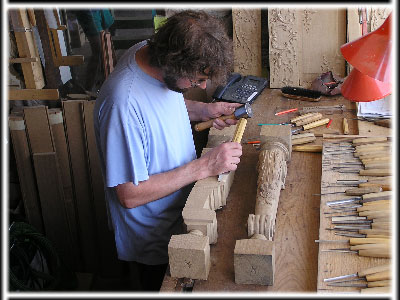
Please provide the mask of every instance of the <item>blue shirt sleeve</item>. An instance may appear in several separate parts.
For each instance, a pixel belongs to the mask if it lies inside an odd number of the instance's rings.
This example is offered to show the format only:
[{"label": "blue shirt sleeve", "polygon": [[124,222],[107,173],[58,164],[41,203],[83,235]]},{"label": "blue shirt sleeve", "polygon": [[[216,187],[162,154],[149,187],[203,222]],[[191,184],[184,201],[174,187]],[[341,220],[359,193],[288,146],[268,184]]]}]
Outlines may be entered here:
[{"label": "blue shirt sleeve", "polygon": [[146,161],[147,146],[145,142],[145,134],[140,121],[136,114],[129,109],[120,109],[120,107],[112,105],[109,109],[104,110],[103,119],[100,123],[104,127],[100,131],[105,136],[100,140],[106,166],[105,182],[107,187],[113,187],[128,182],[133,182],[136,186],[141,181],[149,179],[148,169],[148,165]]}]

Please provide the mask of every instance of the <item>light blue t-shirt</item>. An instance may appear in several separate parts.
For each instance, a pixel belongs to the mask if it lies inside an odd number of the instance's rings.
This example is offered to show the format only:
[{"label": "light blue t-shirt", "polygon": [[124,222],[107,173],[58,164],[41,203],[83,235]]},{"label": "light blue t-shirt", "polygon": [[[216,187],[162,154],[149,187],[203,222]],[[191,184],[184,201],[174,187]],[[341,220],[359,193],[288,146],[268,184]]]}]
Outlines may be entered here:
[{"label": "light blue t-shirt", "polygon": [[117,250],[119,259],[153,265],[167,263],[168,259],[167,248],[171,235],[182,233],[182,218],[181,213],[192,185],[186,187],[160,199],[132,209],[123,208],[119,202],[114,187],[127,182],[132,182],[136,185],[153,175],[174,169],[197,158],[187,109],[182,94],[170,90],[162,83],[143,72],[138,66],[135,60],[135,52],[147,43],[144,41],[133,46],[121,57],[116,67],[102,87],[94,107],[94,124],[97,144],[105,186],[105,195],[114,232]]}]

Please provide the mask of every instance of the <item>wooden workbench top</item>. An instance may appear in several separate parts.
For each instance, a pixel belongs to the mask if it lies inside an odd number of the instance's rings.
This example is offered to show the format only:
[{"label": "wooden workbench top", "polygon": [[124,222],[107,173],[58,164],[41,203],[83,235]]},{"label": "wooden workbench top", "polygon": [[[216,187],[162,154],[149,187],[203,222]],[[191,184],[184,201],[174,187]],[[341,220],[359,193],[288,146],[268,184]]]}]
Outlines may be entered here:
[{"label": "wooden workbench top", "polygon": [[[193,287],[193,292],[233,292],[237,291],[248,292],[317,292],[318,258],[318,244],[314,242],[319,236],[320,197],[312,194],[320,193],[321,173],[321,153],[293,152],[291,159],[288,163],[288,171],[285,189],[281,191],[276,222],[276,229],[274,238],[276,250],[275,273],[275,281],[273,286],[248,285],[235,284],[234,277],[233,252],[236,240],[247,238],[247,223],[248,215],[254,213],[255,206],[257,173],[256,166],[258,159],[259,151],[251,145],[243,144],[243,155],[236,171],[234,181],[227,199],[227,205],[217,211],[218,233],[218,242],[211,246],[211,269],[207,280],[195,280]],[[259,137],[261,127],[257,123],[277,123],[288,122],[299,113],[290,113],[275,117],[276,112],[294,108],[301,108],[307,106],[323,106],[344,104],[347,109],[355,109],[356,105],[340,96],[324,97],[318,102],[311,102],[289,99],[282,96],[279,89],[265,89],[252,105],[254,115],[248,122],[242,141],[254,140]],[[332,114],[322,111],[323,117],[334,119],[330,127],[323,126],[310,130],[316,134],[329,133],[335,133],[342,134],[342,117],[351,118],[355,117],[355,111],[339,112]],[[171,278],[167,272],[160,292],[182,291],[182,279]],[[358,129],[356,120],[349,120],[349,134],[358,134]],[[314,144],[322,144],[322,137],[318,137]]]}]

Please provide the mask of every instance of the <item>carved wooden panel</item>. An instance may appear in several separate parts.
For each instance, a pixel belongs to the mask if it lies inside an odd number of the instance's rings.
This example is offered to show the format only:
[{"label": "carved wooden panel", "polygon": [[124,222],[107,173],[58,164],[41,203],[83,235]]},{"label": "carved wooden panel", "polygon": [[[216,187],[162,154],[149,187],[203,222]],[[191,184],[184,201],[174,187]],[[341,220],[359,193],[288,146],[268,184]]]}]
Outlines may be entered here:
[{"label": "carved wooden panel", "polygon": [[234,71],[242,74],[243,75],[250,75],[261,76],[262,69],[261,60],[261,9],[256,9],[252,10],[248,9],[232,9],[233,35],[234,68]]},{"label": "carved wooden panel", "polygon": [[391,8],[387,7],[375,8],[375,7],[371,9],[371,10],[369,18],[370,24],[370,31],[374,31],[375,30],[382,25],[391,12],[392,10]]},{"label": "carved wooden panel", "polygon": [[320,9],[307,8],[303,9],[269,9],[269,16],[270,59],[271,85],[272,88],[280,88],[286,85],[299,86],[306,88],[310,87],[312,81],[323,72],[331,71],[340,76],[344,76],[345,72],[345,62],[340,52],[340,46],[346,42],[346,11],[343,9]]}]

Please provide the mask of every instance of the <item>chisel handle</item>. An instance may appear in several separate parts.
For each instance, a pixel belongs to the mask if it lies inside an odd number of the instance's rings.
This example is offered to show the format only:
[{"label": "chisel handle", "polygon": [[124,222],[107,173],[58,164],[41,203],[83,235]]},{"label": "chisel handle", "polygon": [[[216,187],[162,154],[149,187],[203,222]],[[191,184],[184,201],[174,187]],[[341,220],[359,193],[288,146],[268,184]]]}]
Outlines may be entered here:
[{"label": "chisel handle", "polygon": [[389,230],[371,229],[360,229],[359,232],[361,234],[372,235],[376,235],[391,236],[391,231]]},{"label": "chisel handle", "polygon": [[387,162],[391,162],[391,160],[392,160],[390,156],[383,156],[379,157],[369,158],[370,157],[365,158],[359,157],[363,164],[370,164],[382,162],[386,163]]},{"label": "chisel handle", "polygon": [[391,269],[391,265],[389,264],[383,264],[385,265],[381,265],[368,268],[362,270],[358,272],[358,276],[360,277],[364,277],[368,275],[380,272],[387,271]]},{"label": "chisel handle", "polygon": [[370,193],[381,192],[382,190],[383,189],[379,186],[374,186],[370,187],[362,187],[347,189],[345,192],[346,195],[353,196],[358,196]]},{"label": "chisel handle", "polygon": [[370,244],[374,244],[387,243],[392,241],[388,238],[350,238],[349,242],[351,246],[352,245],[357,245]]},{"label": "chisel handle", "polygon": [[310,143],[316,140],[316,137],[314,136],[308,136],[310,137],[306,137],[294,139],[292,141],[292,145],[298,145],[303,144]]},{"label": "chisel handle", "polygon": [[292,151],[305,152],[322,152],[322,145],[302,145],[300,146],[294,146],[292,147]]},{"label": "chisel handle", "polygon": [[316,113],[312,115],[302,119],[295,121],[295,125],[297,126],[301,126],[321,119],[322,118],[322,114],[320,113]]},{"label": "chisel handle", "polygon": [[378,151],[373,151],[355,152],[352,154],[356,157],[357,157],[362,160],[367,159],[377,158],[384,157],[388,157],[390,158],[392,154],[391,153],[390,151],[386,150],[376,150]]},{"label": "chisel handle", "polygon": [[361,256],[366,257],[385,258],[391,258],[391,254],[390,251],[382,251],[382,249],[363,249],[358,251],[358,255]]},{"label": "chisel handle", "polygon": [[379,271],[375,273],[365,275],[367,281],[370,282],[378,281],[387,280],[391,279],[391,274],[390,265],[389,268],[385,269],[381,271]]},{"label": "chisel handle", "polygon": [[391,128],[391,119],[382,119],[384,120],[380,120],[374,121],[374,124],[380,126],[388,128]]},{"label": "chisel handle", "polygon": [[300,120],[307,118],[316,114],[318,113],[305,113],[307,114],[303,114],[294,118],[289,121],[292,123],[294,123]]},{"label": "chisel handle", "polygon": [[367,244],[352,246],[350,246],[350,250],[358,250],[358,255],[360,256],[377,257],[390,258],[391,256],[391,244],[389,243],[383,243],[381,244]]},{"label": "chisel handle", "polygon": [[367,182],[365,183],[361,183],[357,186],[360,188],[378,187],[379,187],[383,190],[381,191],[391,191],[392,189],[391,184],[377,183],[373,183]]},{"label": "chisel handle", "polygon": [[369,293],[373,294],[382,293],[389,293],[391,292],[391,288],[390,286],[386,286],[384,287],[379,287],[365,288],[360,290],[361,293],[364,294]]},{"label": "chisel handle", "polygon": [[[379,203],[381,204],[365,206],[357,207],[357,212],[362,213],[360,212],[375,211],[387,211],[391,210],[391,204],[383,204]],[[372,203],[380,201],[378,200],[379,201],[365,202],[368,203]]]},{"label": "chisel handle", "polygon": [[348,135],[349,133],[349,127],[348,123],[347,118],[343,118],[343,125],[342,123],[343,127],[343,134]]},{"label": "chisel handle", "polygon": [[385,218],[383,219],[389,220],[391,219],[392,213],[390,210],[385,210],[387,211],[367,211],[361,212],[360,211],[359,216],[363,216],[367,217],[368,220],[375,219],[380,219]]},{"label": "chisel handle", "polygon": [[391,280],[380,280],[378,281],[368,282],[367,285],[369,288],[378,287],[384,287],[391,286]]},{"label": "chisel handle", "polygon": [[392,175],[392,171],[391,168],[386,168],[388,169],[377,169],[361,170],[359,171],[359,175],[362,176],[390,176]]},{"label": "chisel handle", "polygon": [[[206,129],[211,128],[215,119],[210,119],[210,120],[196,124],[194,127],[195,130],[198,131],[202,131]],[[216,118],[217,119],[224,120],[224,121],[228,119],[235,119],[235,115],[233,114],[229,115],[227,115]]]},{"label": "chisel handle", "polygon": [[328,123],[330,119],[329,118],[325,118],[314,122],[312,122],[303,126],[303,129],[306,130],[310,129],[327,124]]},{"label": "chisel handle", "polygon": [[388,140],[387,137],[367,137],[363,138],[357,138],[352,141],[353,145],[355,146],[365,144],[380,142],[386,142]]}]

